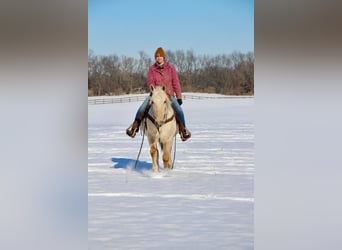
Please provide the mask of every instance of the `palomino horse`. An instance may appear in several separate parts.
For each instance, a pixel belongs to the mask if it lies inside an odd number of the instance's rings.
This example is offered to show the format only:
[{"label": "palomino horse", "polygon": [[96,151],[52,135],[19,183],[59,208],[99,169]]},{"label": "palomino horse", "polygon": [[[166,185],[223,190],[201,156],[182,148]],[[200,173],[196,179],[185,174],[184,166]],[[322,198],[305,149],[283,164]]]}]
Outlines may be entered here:
[{"label": "palomino horse", "polygon": [[146,132],[148,139],[150,147],[150,152],[152,160],[152,169],[155,173],[159,171],[159,157],[158,144],[159,144],[163,154],[163,160],[164,168],[172,168],[172,162],[171,158],[172,144],[173,140],[177,133],[177,126],[174,111],[171,105],[171,101],[169,97],[165,91],[165,87],[158,86],[156,87],[151,87],[152,95],[150,101],[150,109],[149,109],[145,124],[146,128]]}]

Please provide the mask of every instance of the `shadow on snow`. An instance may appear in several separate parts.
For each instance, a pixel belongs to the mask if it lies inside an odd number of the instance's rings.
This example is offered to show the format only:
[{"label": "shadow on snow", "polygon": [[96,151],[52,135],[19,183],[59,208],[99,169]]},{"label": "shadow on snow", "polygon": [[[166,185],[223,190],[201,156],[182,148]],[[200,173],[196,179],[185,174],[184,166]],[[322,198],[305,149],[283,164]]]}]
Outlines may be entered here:
[{"label": "shadow on snow", "polygon": [[110,160],[115,163],[113,167],[114,168],[119,169],[123,168],[125,169],[130,168],[134,169],[135,163],[136,165],[136,170],[138,171],[148,169],[146,170],[151,170],[152,168],[152,163],[147,162],[138,160],[137,165],[135,159],[121,158],[113,158]]}]

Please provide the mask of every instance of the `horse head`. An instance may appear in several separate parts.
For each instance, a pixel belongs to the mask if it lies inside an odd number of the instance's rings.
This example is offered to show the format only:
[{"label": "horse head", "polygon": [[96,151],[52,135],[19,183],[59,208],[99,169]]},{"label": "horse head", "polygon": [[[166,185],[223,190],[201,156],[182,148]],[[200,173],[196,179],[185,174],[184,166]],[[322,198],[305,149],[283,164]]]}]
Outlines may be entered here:
[{"label": "horse head", "polygon": [[150,106],[152,110],[155,122],[160,125],[164,123],[167,118],[167,116],[171,106],[171,103],[169,98],[166,92],[166,90],[165,86],[158,86],[154,87],[152,85],[150,89],[152,93],[152,96],[150,102]]}]

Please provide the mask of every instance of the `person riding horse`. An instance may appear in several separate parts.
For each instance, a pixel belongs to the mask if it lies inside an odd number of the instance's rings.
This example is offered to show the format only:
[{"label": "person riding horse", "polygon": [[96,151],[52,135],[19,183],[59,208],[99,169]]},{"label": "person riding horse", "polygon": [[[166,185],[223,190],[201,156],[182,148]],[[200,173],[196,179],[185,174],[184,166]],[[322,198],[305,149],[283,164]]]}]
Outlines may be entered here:
[{"label": "person riding horse", "polygon": [[[176,118],[179,128],[179,133],[182,140],[185,141],[191,137],[191,133],[186,127],[184,114],[182,108],[180,107],[182,104],[182,97],[181,88],[179,80],[178,75],[174,66],[170,63],[166,61],[166,56],[163,48],[159,47],[154,54],[156,62],[150,67],[148,71],[147,81],[147,85],[150,89],[152,85],[153,86],[165,86],[166,93],[167,93],[171,100],[171,104],[175,112]],[[134,138],[139,129],[140,124],[141,122],[148,112],[151,95],[149,95],[142,104],[139,108],[136,114],[134,122],[126,129],[126,134],[131,137]]]}]

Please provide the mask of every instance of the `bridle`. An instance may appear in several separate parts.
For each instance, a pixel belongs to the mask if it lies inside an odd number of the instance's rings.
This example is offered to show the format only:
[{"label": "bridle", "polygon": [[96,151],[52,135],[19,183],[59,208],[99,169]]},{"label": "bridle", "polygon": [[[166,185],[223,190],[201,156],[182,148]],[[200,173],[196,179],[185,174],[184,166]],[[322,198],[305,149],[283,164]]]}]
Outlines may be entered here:
[{"label": "bridle", "polygon": [[157,123],[155,119],[148,113],[147,116],[148,119],[154,124],[158,131],[159,133],[159,128],[163,126],[165,124],[172,121],[173,120],[175,116],[174,114],[169,118],[163,121],[161,124]]},{"label": "bridle", "polygon": [[158,131],[159,132],[160,127],[161,127],[165,124],[172,121],[173,120],[175,116],[174,111],[171,117],[167,118],[167,113],[166,111],[167,107],[165,107],[164,118],[164,120],[160,123],[156,122],[155,118],[151,115],[150,114],[150,113],[147,114],[147,118],[154,124]]}]

